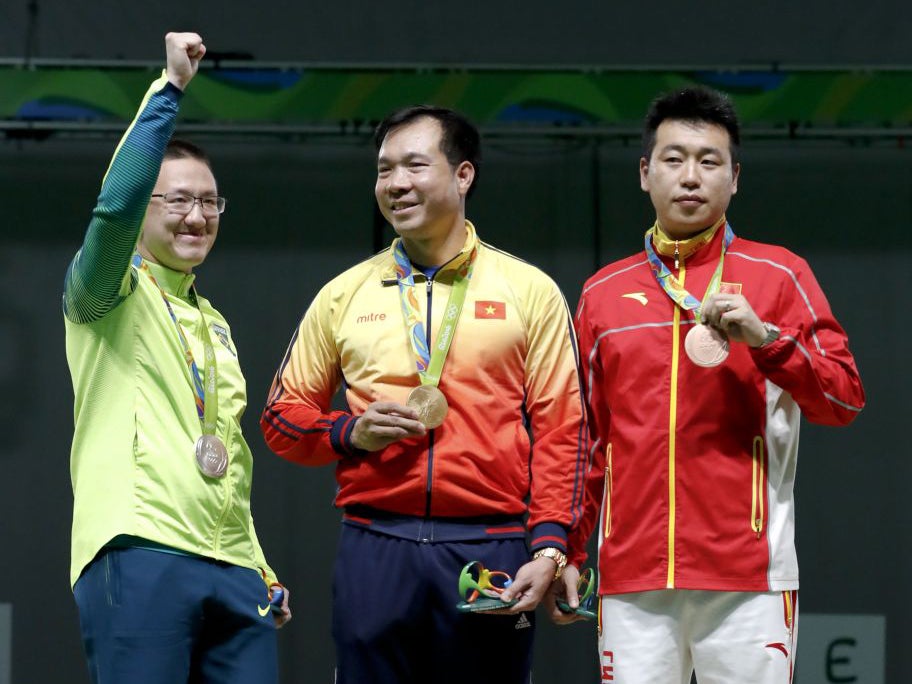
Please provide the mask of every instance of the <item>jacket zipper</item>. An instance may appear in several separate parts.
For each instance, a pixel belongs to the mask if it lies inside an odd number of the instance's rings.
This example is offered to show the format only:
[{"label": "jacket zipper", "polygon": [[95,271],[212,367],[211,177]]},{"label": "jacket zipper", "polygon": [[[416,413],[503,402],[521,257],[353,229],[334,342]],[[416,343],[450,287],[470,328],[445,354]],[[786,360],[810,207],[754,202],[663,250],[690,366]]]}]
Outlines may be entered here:
[{"label": "jacket zipper", "polygon": [[795,620],[795,612],[797,608],[797,590],[787,590],[782,592],[784,604],[785,618],[786,625],[790,638],[794,636]]},{"label": "jacket zipper", "polygon": [[[680,356],[680,330],[681,308],[675,304],[673,318],[673,326],[671,380],[669,418],[668,486],[669,490],[668,505],[667,571],[666,588],[675,588],[675,528],[676,520],[675,516],[676,498],[675,482],[676,474],[676,424],[678,381],[678,376]],[[686,275],[686,269],[681,259],[678,275],[679,282],[683,287]],[[676,255],[676,265],[678,265],[678,255]]]},{"label": "jacket zipper", "polygon": [[[443,268],[460,256],[457,255],[437,268],[433,277],[426,279],[426,285],[427,307],[425,331],[426,329],[426,342],[430,351],[431,347],[432,313],[432,293],[434,278]],[[432,492],[433,460],[433,456],[435,437],[435,431],[431,430],[429,435],[427,475],[425,516],[429,518],[431,514]]]},{"label": "jacket zipper", "polygon": [[[213,549],[217,559],[220,552],[221,532],[232,501],[232,487],[231,482],[230,466],[222,478],[222,488],[225,495],[225,501],[221,512],[216,522],[213,538]],[[233,423],[229,419],[226,431],[226,447],[230,449],[234,432],[233,427]]]},{"label": "jacket zipper", "polygon": [[603,499],[604,525],[604,538],[608,538],[611,532],[612,518],[612,512],[611,508],[613,484],[612,465],[612,444],[609,442],[607,446],[606,455],[606,462],[604,486]]},{"label": "jacket zipper", "polygon": [[[432,429],[429,436],[428,453],[425,518],[430,517],[431,513],[432,493],[433,462],[433,454],[435,433]],[[433,278],[428,278],[426,282],[427,304],[426,323],[425,327],[426,333],[426,342],[429,350],[431,347],[432,309],[432,298]]]},{"label": "jacket zipper", "polygon": [[764,441],[762,437],[756,436],[753,441],[752,468],[752,486],[751,527],[758,539],[762,536],[765,519],[764,499],[766,470]]}]

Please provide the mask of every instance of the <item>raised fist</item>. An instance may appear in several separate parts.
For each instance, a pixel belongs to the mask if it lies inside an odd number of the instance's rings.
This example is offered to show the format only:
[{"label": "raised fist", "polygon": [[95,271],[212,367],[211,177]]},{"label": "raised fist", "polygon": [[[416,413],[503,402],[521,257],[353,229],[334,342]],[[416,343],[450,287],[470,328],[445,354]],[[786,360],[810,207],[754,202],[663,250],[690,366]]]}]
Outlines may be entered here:
[{"label": "raised fist", "polygon": [[167,68],[166,66],[168,80],[182,91],[197,73],[200,59],[206,54],[206,48],[198,34],[190,32],[181,33],[169,32],[165,38]]}]

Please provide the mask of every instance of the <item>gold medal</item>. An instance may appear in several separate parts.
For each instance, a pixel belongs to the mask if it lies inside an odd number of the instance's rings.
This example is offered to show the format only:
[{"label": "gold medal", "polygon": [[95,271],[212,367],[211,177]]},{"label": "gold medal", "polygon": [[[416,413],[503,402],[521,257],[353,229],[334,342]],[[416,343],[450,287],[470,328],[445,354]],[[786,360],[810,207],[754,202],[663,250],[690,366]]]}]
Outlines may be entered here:
[{"label": "gold medal", "polygon": [[694,364],[703,367],[714,367],[724,362],[729,354],[729,342],[723,334],[713,327],[702,324],[697,324],[686,334],[684,347],[687,355]]},{"label": "gold medal", "polygon": [[444,394],[434,385],[421,385],[411,390],[407,399],[406,405],[416,410],[419,416],[418,420],[428,429],[434,429],[443,424],[448,411],[448,404]]},{"label": "gold medal", "polygon": [[204,434],[197,440],[195,450],[197,464],[201,472],[210,478],[221,478],[227,470],[228,462],[228,455],[226,446],[217,436]]}]

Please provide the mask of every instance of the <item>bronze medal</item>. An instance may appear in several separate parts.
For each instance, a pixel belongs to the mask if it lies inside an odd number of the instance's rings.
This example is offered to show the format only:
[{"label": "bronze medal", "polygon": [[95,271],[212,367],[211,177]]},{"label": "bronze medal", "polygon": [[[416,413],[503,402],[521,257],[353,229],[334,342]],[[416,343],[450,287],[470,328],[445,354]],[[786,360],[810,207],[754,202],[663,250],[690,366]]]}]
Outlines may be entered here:
[{"label": "bronze medal", "polygon": [[204,434],[197,440],[195,450],[197,464],[201,472],[210,478],[221,478],[227,470],[228,462],[228,456],[227,449],[223,442],[215,435]]},{"label": "bronze medal", "polygon": [[443,424],[448,411],[448,404],[444,394],[434,385],[421,385],[411,390],[407,399],[406,405],[418,412],[420,422],[428,429],[434,429]]},{"label": "bronze medal", "polygon": [[724,362],[729,354],[729,343],[726,337],[718,330],[704,324],[697,324],[687,333],[684,344],[687,355],[694,364],[703,367],[714,367]]}]

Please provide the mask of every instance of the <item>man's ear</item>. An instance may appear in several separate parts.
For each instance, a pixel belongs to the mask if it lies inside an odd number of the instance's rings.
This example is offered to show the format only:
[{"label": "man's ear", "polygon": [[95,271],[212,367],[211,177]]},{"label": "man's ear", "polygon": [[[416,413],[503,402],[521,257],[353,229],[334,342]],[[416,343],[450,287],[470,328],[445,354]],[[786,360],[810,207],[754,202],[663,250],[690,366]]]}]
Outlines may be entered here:
[{"label": "man's ear", "polygon": [[458,188],[461,195],[466,196],[474,181],[475,173],[475,167],[468,161],[462,161],[456,168],[455,172]]},{"label": "man's ear", "polygon": [[649,165],[649,160],[642,156],[639,163],[640,181],[641,189],[645,192],[649,193],[649,181],[648,177]]}]

